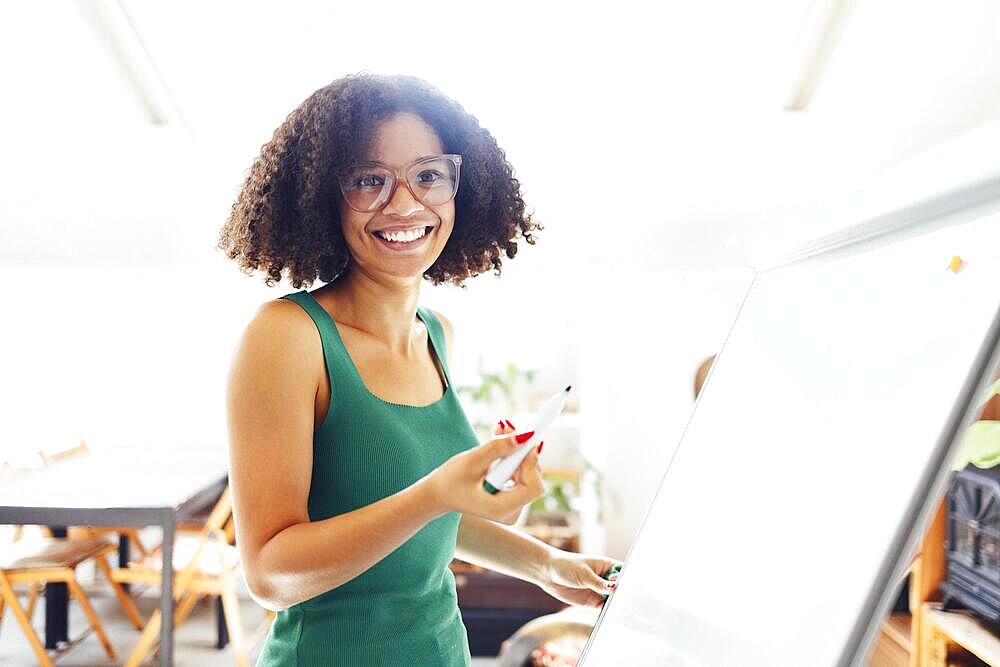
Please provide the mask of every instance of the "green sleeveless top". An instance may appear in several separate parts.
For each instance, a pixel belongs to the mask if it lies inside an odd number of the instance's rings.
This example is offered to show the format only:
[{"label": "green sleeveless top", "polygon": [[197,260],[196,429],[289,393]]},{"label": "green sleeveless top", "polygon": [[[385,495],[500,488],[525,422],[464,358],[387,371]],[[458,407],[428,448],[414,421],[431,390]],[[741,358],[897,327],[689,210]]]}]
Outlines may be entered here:
[{"label": "green sleeveless top", "polygon": [[[454,577],[448,566],[453,556],[461,514],[452,512],[430,522],[390,554],[351,581],[278,613],[257,663],[258,667],[337,665],[356,667],[409,665],[453,667],[471,664],[467,634],[458,608]],[[322,520],[366,506],[406,488],[455,455],[478,444],[478,440],[456,396],[446,364],[444,334],[440,323],[430,311],[419,307],[417,313],[428,331],[431,348],[447,384],[443,397],[428,406],[412,406],[388,402],[369,392],[347,351],[332,318],[308,291],[303,290],[281,297],[295,302],[311,316],[319,330],[331,389],[330,407],[322,423],[314,427],[312,479],[307,503],[310,521]]]}]

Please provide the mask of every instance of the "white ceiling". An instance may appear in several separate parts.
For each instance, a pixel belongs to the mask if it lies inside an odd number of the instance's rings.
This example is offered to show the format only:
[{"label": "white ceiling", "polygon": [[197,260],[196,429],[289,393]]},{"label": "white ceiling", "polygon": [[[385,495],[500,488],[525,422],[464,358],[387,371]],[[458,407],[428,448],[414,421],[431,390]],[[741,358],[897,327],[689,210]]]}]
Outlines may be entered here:
[{"label": "white ceiling", "polygon": [[506,150],[546,231],[532,261],[550,262],[571,252],[664,269],[711,269],[739,265],[749,231],[821,197],[844,190],[908,155],[1000,115],[1000,4],[992,0],[928,3],[897,0],[859,0],[810,107],[804,113],[781,110],[797,64],[791,60],[809,4],[801,0],[658,3],[374,3],[123,2],[187,124],[150,125],[76,5],[24,2],[0,4],[0,88],[5,160],[0,165],[0,257],[75,258],[84,261],[186,259],[207,255],[251,159],[290,110],[318,87],[341,75],[362,70],[412,73],[432,81],[479,117]]}]

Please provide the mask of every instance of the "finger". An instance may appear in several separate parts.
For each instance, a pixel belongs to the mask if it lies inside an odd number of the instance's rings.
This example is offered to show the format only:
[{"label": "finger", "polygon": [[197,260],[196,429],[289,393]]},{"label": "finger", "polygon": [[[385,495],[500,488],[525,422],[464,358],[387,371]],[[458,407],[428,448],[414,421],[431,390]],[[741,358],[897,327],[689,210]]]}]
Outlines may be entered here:
[{"label": "finger", "polygon": [[[534,430],[524,432],[499,436],[472,451],[469,455],[476,465],[488,469],[493,462],[516,452],[519,448],[523,447],[530,441],[534,434]],[[528,451],[525,456],[531,451]]]},{"label": "finger", "polygon": [[530,452],[522,461],[514,471],[511,478],[516,481],[518,485],[524,485],[524,477],[523,473],[527,464],[528,464],[530,456]]},{"label": "finger", "polygon": [[519,473],[515,472],[515,476],[510,479],[505,487],[501,489],[501,493],[495,494],[502,504],[498,506],[498,511],[502,513],[518,512],[523,507],[544,495],[545,489],[541,479],[533,476],[525,477],[517,477]]},{"label": "finger", "polygon": [[510,420],[502,419],[497,421],[497,425],[494,429],[494,435],[501,435],[514,432],[516,430],[513,426],[509,421]]},{"label": "finger", "polygon": [[[600,558],[587,561],[597,573],[604,573],[602,576],[606,578],[607,582],[617,584],[621,573],[622,562],[609,559]],[[617,571],[611,572],[617,567]]]},{"label": "finger", "polygon": [[607,594],[608,590],[613,590],[614,583],[606,580],[597,573],[591,567],[583,567],[581,574],[581,583],[593,591],[602,595]]},{"label": "finger", "polygon": [[484,469],[495,460],[513,453],[520,445],[516,442],[514,437],[506,436],[500,436],[481,445],[470,452],[477,465],[481,465]]},{"label": "finger", "polygon": [[515,471],[512,477],[521,485],[525,485],[529,483],[528,472],[533,471],[540,474],[540,470],[538,462],[537,448],[533,448],[521,463]]},{"label": "finger", "polygon": [[520,478],[522,483],[528,486],[535,485],[542,492],[544,492],[544,486],[541,467],[538,458],[537,449],[533,449],[531,453],[528,455],[520,468]]},{"label": "finger", "polygon": [[511,502],[520,506],[527,505],[545,495],[546,490],[543,481],[539,475],[533,469],[523,478],[523,483],[519,484],[516,488],[509,492],[508,497]]}]

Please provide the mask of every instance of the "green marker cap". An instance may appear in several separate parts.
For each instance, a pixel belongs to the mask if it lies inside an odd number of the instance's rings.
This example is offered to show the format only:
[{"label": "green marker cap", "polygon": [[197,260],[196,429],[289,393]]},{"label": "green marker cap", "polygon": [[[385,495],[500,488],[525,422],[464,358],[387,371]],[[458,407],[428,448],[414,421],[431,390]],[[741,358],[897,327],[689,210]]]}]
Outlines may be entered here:
[{"label": "green marker cap", "polygon": [[[610,569],[601,577],[605,579],[610,579],[610,575],[620,572],[622,566],[615,565]],[[606,599],[610,596],[607,594],[602,595]]]}]

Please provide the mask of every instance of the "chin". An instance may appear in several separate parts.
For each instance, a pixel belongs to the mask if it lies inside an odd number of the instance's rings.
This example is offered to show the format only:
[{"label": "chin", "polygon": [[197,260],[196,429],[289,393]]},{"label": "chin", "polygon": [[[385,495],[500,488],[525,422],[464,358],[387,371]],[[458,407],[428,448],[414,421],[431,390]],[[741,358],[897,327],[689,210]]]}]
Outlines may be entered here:
[{"label": "chin", "polygon": [[401,262],[385,263],[380,266],[380,271],[397,278],[421,278],[428,269],[435,263],[423,261],[418,263],[409,264],[405,262]]}]

